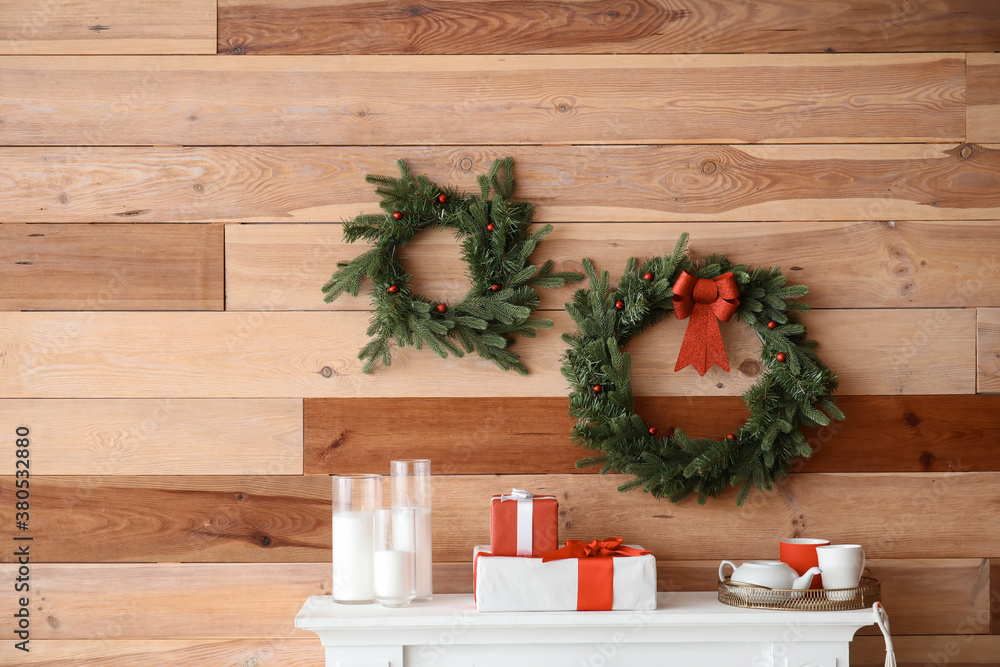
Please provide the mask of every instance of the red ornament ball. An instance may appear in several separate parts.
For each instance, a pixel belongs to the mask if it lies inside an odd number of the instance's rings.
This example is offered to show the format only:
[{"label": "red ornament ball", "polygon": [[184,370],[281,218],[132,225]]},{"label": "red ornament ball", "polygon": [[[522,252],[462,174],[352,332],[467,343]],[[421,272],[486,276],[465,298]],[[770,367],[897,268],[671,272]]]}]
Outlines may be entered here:
[{"label": "red ornament ball", "polygon": [[776,358],[778,362],[782,362],[782,363],[786,361],[786,354],[782,352],[780,352],[776,354]]},{"label": "red ornament ball", "polygon": [[767,323],[767,327],[770,329],[774,329],[776,328],[777,324],[776,322],[772,320]]},{"label": "red ornament ball", "polygon": [[603,389],[602,385],[598,384],[594,385],[593,389],[595,393],[600,393],[604,390]]},{"label": "red ornament ball", "polygon": [[619,310],[621,310],[625,307],[623,301],[619,300],[615,302],[615,308]]},{"label": "red ornament ball", "polygon": [[654,427],[650,427],[649,426],[648,431],[651,436],[655,436],[657,431],[658,430]]},{"label": "red ornament ball", "polygon": [[441,194],[437,197],[437,201],[442,204],[443,204],[447,201],[447,197],[445,194]]},{"label": "red ornament ball", "polygon": [[488,223],[487,227],[485,228],[489,231],[493,231],[494,229],[494,224],[492,223]]},{"label": "red ornament ball", "polygon": [[734,433],[730,433],[725,437],[729,440],[736,440],[736,437]]},{"label": "red ornament ball", "polygon": [[493,292],[497,292],[498,291],[501,289],[499,285],[497,284],[493,284],[490,288]]},{"label": "red ornament ball", "polygon": [[396,211],[391,215],[394,219],[398,220],[402,218],[402,213],[398,211]]},{"label": "red ornament ball", "polygon": [[443,303],[438,303],[435,308],[436,308],[437,312],[444,314],[447,310],[447,306]]},{"label": "red ornament ball", "polygon": [[388,292],[392,294],[398,293],[399,289],[397,285],[393,284],[388,288]]},{"label": "red ornament ball", "polygon": [[646,272],[643,277],[645,281],[652,281],[654,277],[653,273],[649,272]]}]

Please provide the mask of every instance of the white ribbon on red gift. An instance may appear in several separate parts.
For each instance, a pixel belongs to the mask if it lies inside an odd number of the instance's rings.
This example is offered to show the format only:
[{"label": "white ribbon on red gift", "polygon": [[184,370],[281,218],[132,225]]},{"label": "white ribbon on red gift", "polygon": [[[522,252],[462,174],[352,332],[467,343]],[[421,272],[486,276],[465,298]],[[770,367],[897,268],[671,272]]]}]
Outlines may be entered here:
[{"label": "white ribbon on red gift", "polygon": [[511,500],[517,501],[516,511],[517,515],[517,544],[516,555],[531,557],[533,550],[533,494],[514,488],[510,495],[500,495],[500,502]]}]

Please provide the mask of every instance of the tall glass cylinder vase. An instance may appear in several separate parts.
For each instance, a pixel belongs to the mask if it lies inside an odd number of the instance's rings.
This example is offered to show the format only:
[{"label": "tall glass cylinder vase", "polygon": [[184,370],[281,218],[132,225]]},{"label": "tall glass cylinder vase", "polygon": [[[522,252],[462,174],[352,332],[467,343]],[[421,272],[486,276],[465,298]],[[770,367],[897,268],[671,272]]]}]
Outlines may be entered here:
[{"label": "tall glass cylinder vase", "polygon": [[431,482],[430,459],[404,459],[390,461],[391,477],[391,503],[393,508],[414,508],[415,536],[416,594],[414,601],[425,601],[432,598],[432,571]]},{"label": "tall glass cylinder vase", "polygon": [[373,554],[374,532],[373,527],[374,511],[382,506],[382,476],[375,474],[332,475],[333,491],[332,541],[333,587],[333,600],[338,603],[357,604],[374,602]]}]

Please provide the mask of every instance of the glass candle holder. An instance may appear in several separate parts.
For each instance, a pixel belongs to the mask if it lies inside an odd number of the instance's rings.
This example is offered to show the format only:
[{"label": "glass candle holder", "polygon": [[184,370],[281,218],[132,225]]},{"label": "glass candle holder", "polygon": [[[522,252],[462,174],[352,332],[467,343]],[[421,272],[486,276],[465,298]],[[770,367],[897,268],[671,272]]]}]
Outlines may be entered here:
[{"label": "glass candle holder", "polygon": [[388,607],[402,607],[410,603],[416,595],[416,577],[415,562],[416,534],[415,517],[413,508],[385,508],[374,510],[374,597],[382,605]]},{"label": "glass candle holder", "polygon": [[431,480],[431,463],[429,459],[402,459],[390,461],[391,477],[391,507],[396,508],[412,508],[414,512],[415,534],[416,601],[431,600],[433,588],[432,573]]},{"label": "glass candle holder", "polygon": [[332,475],[333,491],[332,541],[333,597],[334,602],[352,604],[372,603],[374,599],[373,559],[374,511],[382,506],[382,476],[375,474]]}]

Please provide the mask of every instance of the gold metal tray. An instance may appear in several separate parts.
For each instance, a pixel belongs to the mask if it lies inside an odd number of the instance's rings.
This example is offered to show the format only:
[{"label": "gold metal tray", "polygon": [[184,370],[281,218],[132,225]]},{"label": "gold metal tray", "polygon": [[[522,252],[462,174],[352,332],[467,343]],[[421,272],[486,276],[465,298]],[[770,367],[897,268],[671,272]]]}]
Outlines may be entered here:
[{"label": "gold metal tray", "polygon": [[727,605],[747,608],[792,610],[825,611],[854,610],[868,608],[881,599],[880,583],[875,579],[862,577],[858,587],[845,589],[809,589],[805,590],[773,589],[748,584],[734,583],[727,579],[718,583],[718,600]]}]

